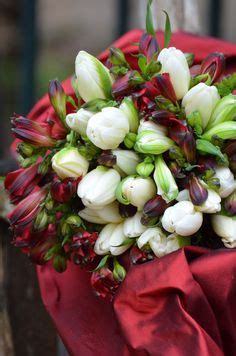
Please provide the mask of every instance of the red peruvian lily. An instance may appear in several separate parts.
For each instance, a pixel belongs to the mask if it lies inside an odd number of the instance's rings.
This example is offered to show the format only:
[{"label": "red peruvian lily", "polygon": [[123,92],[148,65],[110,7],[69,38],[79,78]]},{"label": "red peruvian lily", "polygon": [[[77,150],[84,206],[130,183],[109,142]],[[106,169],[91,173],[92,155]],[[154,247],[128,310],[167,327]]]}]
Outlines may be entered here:
[{"label": "red peruvian lily", "polygon": [[26,225],[32,221],[40,209],[40,204],[42,203],[46,196],[48,190],[46,187],[42,188],[41,189],[36,187],[35,191],[34,191],[20,202],[13,211],[8,214],[8,218],[10,222],[11,225],[21,226]]},{"label": "red peruvian lily", "polygon": [[164,212],[170,205],[165,202],[160,195],[157,195],[157,196],[151,199],[145,203],[143,210],[141,221],[143,225],[147,225],[152,221],[155,219],[155,220],[161,216]]},{"label": "red peruvian lily", "polygon": [[155,77],[157,87],[159,90],[162,96],[168,99],[175,104],[177,100],[174,88],[171,82],[169,73],[164,73]]},{"label": "red peruvian lily", "polygon": [[117,98],[121,98],[125,96],[126,95],[130,94],[135,91],[139,85],[143,83],[144,81],[139,72],[134,70],[129,70],[124,76],[117,79],[114,83],[112,89],[112,94]]},{"label": "red peruvian lily", "polygon": [[12,122],[12,130],[15,136],[20,139],[33,145],[35,145],[41,147],[52,147],[55,145],[56,141],[52,138],[50,136],[50,127],[51,123],[39,123],[35,121],[26,118],[22,116],[15,115],[12,119],[11,124]]},{"label": "red peruvian lily", "polygon": [[154,54],[158,52],[158,45],[157,41],[155,37],[147,33],[143,33],[143,34],[141,37],[139,45],[139,51],[145,55],[149,61],[151,60]]},{"label": "red peruvian lily", "polygon": [[163,110],[159,110],[152,113],[152,117],[153,121],[158,123],[168,128],[168,136],[182,148],[187,159],[189,163],[194,163],[196,158],[196,142],[193,134],[191,130],[186,126],[184,122],[180,120],[173,114],[167,111]]},{"label": "red peruvian lily", "polygon": [[144,251],[140,250],[137,246],[134,245],[130,251],[130,259],[133,264],[141,264],[143,263],[151,260],[154,259],[155,256],[153,254],[146,251]]},{"label": "red peruvian lily", "polygon": [[120,283],[114,279],[112,271],[108,268],[103,268],[98,271],[92,273],[91,280],[91,285],[96,295],[104,298],[108,298],[111,302],[113,298],[117,289],[118,289]]},{"label": "red peruvian lily", "polygon": [[212,80],[212,83],[214,83],[220,76],[223,72],[225,68],[225,58],[223,53],[221,53],[216,52],[208,55],[203,61],[201,65],[200,73],[203,74],[207,73],[211,76]]},{"label": "red peruvian lily", "polygon": [[24,198],[34,189],[41,179],[42,175],[38,173],[38,170],[39,164],[35,164],[30,167],[25,169],[21,168],[15,171],[8,173],[5,180],[4,185],[5,183],[5,189],[8,190],[10,197],[11,202],[14,204],[18,202]]},{"label": "red peruvian lily", "polygon": [[75,195],[77,188],[78,184],[81,179],[80,177],[77,179],[69,178],[65,178],[65,179],[61,181],[58,177],[54,177],[53,182],[51,186],[51,192],[52,198],[58,202],[63,203],[67,202]]},{"label": "red peruvian lily", "polygon": [[90,233],[86,231],[82,232],[80,232],[73,236],[73,241],[71,245],[71,249],[73,252],[73,259],[74,263],[78,264],[83,265],[90,263],[95,259],[96,255],[94,251],[94,246],[96,241],[98,237],[98,233],[96,232]]},{"label": "red peruvian lily", "polygon": [[224,151],[228,156],[231,170],[235,173],[236,173],[236,140],[229,142],[226,146],[224,150]]},{"label": "red peruvian lily", "polygon": [[203,186],[200,182],[198,178],[193,174],[190,174],[189,179],[189,192],[191,200],[194,205],[202,205],[206,200],[208,196],[208,190],[205,188]]}]

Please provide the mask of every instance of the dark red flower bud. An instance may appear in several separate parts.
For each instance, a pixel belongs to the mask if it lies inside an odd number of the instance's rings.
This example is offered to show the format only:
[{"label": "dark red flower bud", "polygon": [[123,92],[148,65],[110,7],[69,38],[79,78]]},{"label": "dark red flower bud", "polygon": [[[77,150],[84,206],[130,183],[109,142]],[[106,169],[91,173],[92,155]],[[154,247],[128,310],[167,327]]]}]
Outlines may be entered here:
[{"label": "dark red flower bud", "polygon": [[202,205],[206,200],[208,196],[208,190],[202,186],[202,185],[199,180],[194,174],[190,174],[189,181],[189,192],[191,200],[194,205]]},{"label": "dark red flower bud", "polygon": [[214,170],[217,164],[214,158],[210,156],[199,156],[197,161],[198,165],[197,169],[199,173],[203,173],[207,170]]},{"label": "dark red flower bud", "polygon": [[225,199],[224,206],[227,212],[231,215],[236,215],[236,192],[235,190],[232,194]]},{"label": "dark red flower bud", "polygon": [[170,169],[175,178],[177,178],[181,179],[185,177],[185,174],[181,171],[181,167],[179,166],[177,162],[173,161],[171,161],[168,166],[169,166]]},{"label": "dark red flower bud", "polygon": [[42,122],[40,123],[26,118],[22,116],[15,115],[12,119],[11,121],[12,125],[12,130],[15,136],[23,141],[39,147],[53,147],[56,143],[56,141],[50,137],[50,124],[48,123]]},{"label": "dark red flower bud", "polygon": [[208,55],[203,61],[201,65],[200,73],[203,74],[207,73],[211,76],[213,84],[216,80],[217,80],[224,71],[225,67],[225,58],[223,53],[221,53],[215,52]]},{"label": "dark red flower bud", "polygon": [[45,260],[45,256],[47,252],[55,243],[55,239],[49,238],[46,233],[43,237],[43,233],[40,240],[35,243],[35,245],[29,249],[28,255],[31,261],[34,263],[41,265],[45,264],[47,261]]},{"label": "dark red flower bud", "polygon": [[114,167],[112,166],[116,165],[116,156],[112,154],[113,153],[109,150],[105,151],[104,150],[100,156],[99,156],[97,160],[98,164],[103,165],[109,167]]},{"label": "dark red flower bud", "polygon": [[181,147],[183,150],[188,162],[193,163],[195,163],[196,159],[196,141],[192,132],[188,131],[186,133],[183,141]]},{"label": "dark red flower bud", "polygon": [[126,218],[131,217],[135,215],[137,211],[137,208],[134,206],[130,204],[128,205],[126,205],[119,203],[119,214],[124,218]]},{"label": "dark red flower bud", "polygon": [[91,285],[96,295],[103,298],[107,298],[108,300],[112,301],[120,283],[116,280],[114,278],[113,274],[111,270],[107,268],[103,268],[98,271],[92,273],[91,280]]},{"label": "dark red flower bud", "polygon": [[236,140],[232,141],[231,141],[225,146],[224,151],[228,156],[230,159],[230,156],[234,155],[235,153],[236,155]]},{"label": "dark red flower bud", "polygon": [[157,41],[155,37],[147,33],[143,33],[143,34],[141,37],[139,45],[139,51],[147,57],[148,61],[150,61],[153,57],[154,54],[158,52],[158,45]]},{"label": "dark red flower bud", "polygon": [[156,196],[145,203],[143,210],[141,219],[141,223],[144,225],[148,225],[153,221],[158,219],[164,212],[169,205],[170,207],[170,204],[167,204],[163,198],[159,195]]},{"label": "dark red flower bud", "polygon": [[41,208],[40,205],[42,203],[46,196],[47,192],[47,188],[41,188],[43,189],[36,188],[32,193],[21,201],[16,207],[13,211],[8,214],[8,218],[10,222],[11,225],[25,225],[32,221]]},{"label": "dark red flower bud", "polygon": [[5,189],[8,190],[10,197],[10,201],[14,204],[18,202],[27,196],[36,186],[42,177],[42,175],[38,174],[38,170],[39,164],[35,164],[30,167],[25,169],[21,168],[15,171],[8,173],[4,182],[5,186]]},{"label": "dark red flower bud", "polygon": [[64,122],[66,115],[66,95],[63,88],[61,84],[58,80],[51,80],[49,83],[48,92],[50,101],[56,113],[60,119]]},{"label": "dark red flower bud", "polygon": [[[166,110],[157,110],[152,112],[152,119],[155,123],[160,124],[168,128],[169,128],[175,123],[175,119],[177,124],[181,124],[181,121],[177,119],[175,115],[172,113]],[[184,129],[184,133],[186,130],[187,129]],[[181,126],[180,127],[181,129]]]},{"label": "dark red flower bud", "polygon": [[62,181],[56,177],[55,177],[53,182],[51,186],[51,195],[53,199],[61,203],[64,203],[69,201],[75,194],[76,193],[78,184],[81,179],[81,178],[76,179],[72,178],[66,178]]},{"label": "dark red flower bud", "polygon": [[117,79],[114,83],[112,89],[112,93],[116,98],[118,97],[122,97],[126,95],[131,94],[138,86],[144,82],[143,78],[141,76],[138,71],[132,70],[127,72],[124,76]]},{"label": "dark red flower bud", "polygon": [[86,231],[82,232],[80,232],[73,236],[72,243],[70,247],[70,248],[73,253],[73,260],[75,264],[77,264],[84,265],[90,263],[95,259],[96,255],[94,251],[94,246],[96,241],[98,237],[98,233],[96,232],[90,233]]},{"label": "dark red flower bud", "polygon": [[171,102],[176,103],[177,100],[175,91],[173,86],[171,82],[169,73],[164,73],[155,77],[156,83],[161,95],[170,100]]},{"label": "dark red flower bud", "polygon": [[148,261],[152,260],[154,257],[154,256],[150,251],[150,253],[146,251],[141,250],[136,246],[134,245],[130,251],[130,259],[133,264],[141,264]]}]

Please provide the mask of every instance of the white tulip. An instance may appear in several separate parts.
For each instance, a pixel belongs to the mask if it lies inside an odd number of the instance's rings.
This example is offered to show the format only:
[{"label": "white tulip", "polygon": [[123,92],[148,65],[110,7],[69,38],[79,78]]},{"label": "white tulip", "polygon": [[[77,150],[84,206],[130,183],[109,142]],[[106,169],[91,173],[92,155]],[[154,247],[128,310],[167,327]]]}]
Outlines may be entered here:
[{"label": "white tulip", "polygon": [[131,204],[137,207],[139,211],[143,209],[144,204],[153,197],[155,196],[156,192],[156,187],[154,182],[151,178],[147,178],[135,177],[131,176],[124,179],[118,186],[116,192],[116,197],[118,201],[124,204]]},{"label": "white tulip", "polygon": [[179,50],[174,47],[166,48],[161,50],[158,57],[158,61],[162,64],[161,73],[169,73],[171,82],[175,91],[177,99],[182,99],[187,92],[189,88],[190,82],[190,73],[187,61],[185,56],[183,52]]},{"label": "white tulip", "polygon": [[222,241],[227,248],[236,248],[236,222],[235,217],[231,217],[220,215],[213,215],[212,218],[212,227],[216,234],[222,238]]},{"label": "white tulip", "polygon": [[123,112],[119,109],[112,107],[105,107],[101,112],[97,113],[89,120],[86,133],[88,137],[94,144],[96,146],[104,150],[117,148],[124,139],[126,135],[129,131],[129,122],[127,118]]},{"label": "white tulip", "polygon": [[112,79],[108,69],[96,58],[84,51],[80,51],[77,56],[75,62],[75,69],[77,80],[77,87],[80,95],[82,99],[86,102],[99,98],[103,99],[111,97]]},{"label": "white tulip", "polygon": [[127,97],[123,99],[122,103],[119,108],[125,115],[128,119],[129,123],[129,128],[130,132],[132,132],[136,133],[139,125],[139,115],[138,111],[135,106],[131,97]]},{"label": "white tulip", "polygon": [[219,195],[223,198],[225,198],[231,194],[234,190],[236,187],[236,186],[233,173],[231,171],[228,167],[217,167],[215,171],[214,177],[219,179],[220,183]]},{"label": "white tulip", "polygon": [[152,130],[145,130],[138,134],[136,138],[136,142],[134,148],[137,151],[141,153],[150,154],[159,154],[164,153],[164,152],[169,150],[173,145],[174,147],[174,142],[169,138],[165,136],[161,133],[156,132]]},{"label": "white tulip", "polygon": [[142,213],[138,212],[132,217],[127,218],[124,222],[124,233],[127,237],[131,238],[139,236],[148,228],[141,224],[141,219]]},{"label": "white tulip", "polygon": [[126,236],[124,235],[123,228],[123,223],[119,223],[121,224],[109,224],[104,227],[101,231],[95,244],[94,249],[95,253],[99,255],[104,255],[110,253],[115,256],[119,255],[125,252],[129,248],[131,244],[120,246],[126,239]]},{"label": "white tulip", "polygon": [[78,186],[77,194],[81,198],[84,205],[93,209],[99,209],[111,203],[116,200],[115,194],[116,188],[120,181],[120,176],[118,172],[114,169],[110,169],[102,166],[98,166],[97,168],[89,172],[81,181]]},{"label": "white tulip", "polygon": [[69,177],[76,178],[82,176],[83,176],[87,173],[89,165],[89,162],[79,153],[77,148],[73,147],[66,147],[68,148],[64,148],[55,154],[52,158],[52,167],[58,176],[62,179]]},{"label": "white tulip", "polygon": [[73,130],[83,136],[86,136],[86,132],[87,126],[89,119],[95,114],[92,112],[81,108],[75,113],[68,114],[66,117],[66,124]]},{"label": "white tulip", "polygon": [[184,108],[187,116],[196,111],[200,113],[202,120],[202,125],[203,129],[206,127],[210,119],[212,113],[216,105],[220,98],[217,88],[214,86],[209,86],[204,83],[199,83],[188,91],[184,97],[182,101],[182,105]]},{"label": "white tulip", "polygon": [[143,131],[153,131],[161,135],[166,136],[168,131],[167,128],[162,125],[154,123],[154,122],[150,120],[146,120],[142,119],[141,121],[140,119],[140,124],[138,130],[138,134],[142,132]]},{"label": "white tulip", "polygon": [[89,222],[94,223],[101,224],[116,223],[120,223],[123,219],[119,213],[119,207],[117,202],[114,202],[110,204],[103,207],[99,209],[93,209],[86,207],[78,213],[81,218]]},{"label": "white tulip", "polygon": [[127,175],[132,175],[136,173],[136,167],[140,161],[140,159],[136,152],[130,150],[126,150],[116,149],[117,150],[112,150],[112,154],[116,156],[116,165],[112,168],[115,168],[122,176]]},{"label": "white tulip", "polygon": [[196,210],[206,213],[211,214],[218,212],[221,210],[221,198],[219,194],[213,190],[212,189],[208,189],[208,196],[205,202],[200,206],[195,206]]},{"label": "white tulip", "polygon": [[162,218],[162,225],[164,229],[171,233],[175,232],[179,235],[184,236],[189,236],[195,233],[199,230],[201,226],[203,221],[203,217],[201,212],[196,211],[194,205],[189,201],[181,201],[172,206],[166,209]]}]

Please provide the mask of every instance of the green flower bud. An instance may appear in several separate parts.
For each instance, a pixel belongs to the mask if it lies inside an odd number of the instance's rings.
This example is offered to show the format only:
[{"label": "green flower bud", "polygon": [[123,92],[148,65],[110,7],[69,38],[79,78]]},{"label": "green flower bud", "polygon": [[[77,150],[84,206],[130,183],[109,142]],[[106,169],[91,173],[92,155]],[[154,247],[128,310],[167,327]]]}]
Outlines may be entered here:
[{"label": "green flower bud", "polygon": [[223,122],[227,121],[231,121],[235,120],[236,116],[236,96],[231,94],[222,98],[217,104],[213,112],[209,122],[207,126],[207,130]]},{"label": "green flower bud", "polygon": [[130,149],[134,147],[136,140],[136,136],[138,136],[134,133],[130,132],[125,136],[124,141],[124,143],[126,147]]},{"label": "green flower bud", "polygon": [[223,122],[213,127],[202,135],[202,139],[204,139],[210,141],[216,136],[221,139],[225,140],[230,139],[236,139],[236,122],[232,121],[226,121],[228,122]]},{"label": "green flower bud", "polygon": [[61,273],[65,271],[67,267],[67,262],[65,257],[60,255],[58,255],[54,257],[53,261],[53,265],[54,269],[58,272]]},{"label": "green flower bud", "polygon": [[45,210],[42,210],[42,211],[38,213],[34,222],[34,229],[39,231],[44,229],[47,226],[48,222],[48,218],[47,214]]},{"label": "green flower bud", "polygon": [[137,135],[136,142],[134,149],[139,152],[149,154],[160,154],[170,149],[174,144],[174,142],[170,139],[169,138],[152,131],[143,131]]},{"label": "green flower bud", "polygon": [[161,155],[156,158],[154,176],[154,180],[156,184],[158,189],[157,194],[162,196],[163,199],[167,202],[174,200],[177,196],[179,192],[178,187],[172,174]]},{"label": "green flower bud", "polygon": [[125,279],[126,275],[126,271],[124,267],[121,265],[119,263],[115,257],[114,260],[114,264],[113,275],[115,279],[119,282],[121,282]]},{"label": "green flower bud", "polygon": [[80,227],[82,222],[81,218],[80,217],[76,215],[73,215],[71,216],[66,219],[66,223],[69,225],[73,225],[77,227]]},{"label": "green flower bud", "polygon": [[138,174],[139,175],[144,178],[148,177],[152,173],[154,169],[154,165],[151,163],[146,163],[145,161],[140,163],[136,166],[136,171]]}]

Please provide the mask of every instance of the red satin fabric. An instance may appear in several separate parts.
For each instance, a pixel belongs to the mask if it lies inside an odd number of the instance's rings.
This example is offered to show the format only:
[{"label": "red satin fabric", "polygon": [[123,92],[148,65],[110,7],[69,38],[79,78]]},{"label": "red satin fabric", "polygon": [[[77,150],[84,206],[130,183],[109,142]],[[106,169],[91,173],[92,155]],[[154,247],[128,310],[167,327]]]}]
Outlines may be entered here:
[{"label": "red satin fabric", "polygon": [[[50,265],[38,267],[38,275],[43,301],[57,328],[70,354],[78,356],[134,356],[144,356],[148,355],[157,356],[209,356],[236,355],[236,250],[210,250],[194,247],[188,247],[160,259],[137,266],[131,266],[126,279],[118,291],[113,304],[95,297],[92,292],[89,282],[90,274],[70,263],[67,270],[63,275],[55,272]],[[196,56],[196,63],[202,60],[208,53],[216,51],[224,52],[227,58],[227,72],[236,71],[236,45],[211,38],[205,38],[184,33],[177,33],[173,35],[171,44],[187,52],[194,52]],[[114,45],[120,47],[126,54],[129,61],[135,66],[135,59],[130,53],[136,53],[136,48],[131,44],[138,41],[141,34],[141,30],[135,30],[128,33],[117,41]],[[47,95],[35,105],[29,116],[36,120],[43,120],[48,111],[52,115]],[[69,79],[64,82],[64,88],[69,95],[72,91]],[[107,57],[107,50],[99,56],[104,61]],[[162,35],[158,33],[158,38],[162,45]]]}]

